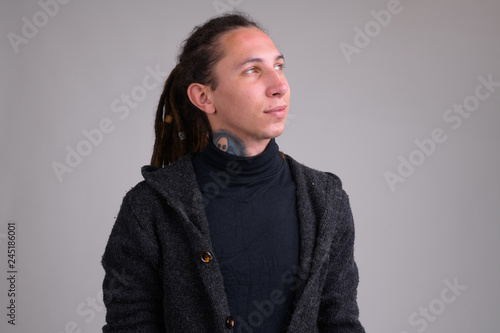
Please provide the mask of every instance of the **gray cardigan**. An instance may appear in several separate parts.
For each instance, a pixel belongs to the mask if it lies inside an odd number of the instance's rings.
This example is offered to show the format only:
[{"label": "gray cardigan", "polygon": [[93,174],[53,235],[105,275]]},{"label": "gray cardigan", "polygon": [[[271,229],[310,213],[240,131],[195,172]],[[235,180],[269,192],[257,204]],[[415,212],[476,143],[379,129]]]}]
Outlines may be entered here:
[{"label": "gray cardigan", "polygon": [[[102,332],[138,333],[189,332],[198,333],[233,332],[227,319],[230,315],[221,274],[216,257],[210,255],[211,241],[203,203],[191,161],[192,155],[188,154],[165,168],[143,167],[142,172],[145,179],[128,192],[124,198],[102,259],[102,264],[106,273],[103,284],[104,299],[107,309],[106,322]],[[295,297],[293,315],[287,332],[306,333],[322,332],[353,333],[365,332],[358,319],[358,308],[356,300],[358,273],[354,258],[354,226],[348,198],[337,176],[309,168],[286,156],[296,185],[297,211],[300,228],[300,263],[298,268],[293,269],[282,279],[297,279],[294,285]],[[261,316],[272,310],[271,302],[279,300],[280,290],[271,293],[267,308],[263,305]],[[258,327],[249,327],[246,331],[259,332]]]}]

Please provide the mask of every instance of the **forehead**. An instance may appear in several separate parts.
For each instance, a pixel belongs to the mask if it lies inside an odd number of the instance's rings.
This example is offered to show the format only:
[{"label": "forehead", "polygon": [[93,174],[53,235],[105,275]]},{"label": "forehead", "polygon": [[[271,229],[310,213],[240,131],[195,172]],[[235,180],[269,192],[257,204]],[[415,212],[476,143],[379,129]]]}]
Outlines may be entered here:
[{"label": "forehead", "polygon": [[250,27],[252,28],[239,28],[228,33],[221,38],[221,45],[223,49],[223,58],[232,58],[236,61],[241,58],[245,58],[251,56],[264,56],[268,53],[273,53],[269,55],[275,57],[276,53],[279,53],[276,47],[270,37],[262,31],[256,28]]}]

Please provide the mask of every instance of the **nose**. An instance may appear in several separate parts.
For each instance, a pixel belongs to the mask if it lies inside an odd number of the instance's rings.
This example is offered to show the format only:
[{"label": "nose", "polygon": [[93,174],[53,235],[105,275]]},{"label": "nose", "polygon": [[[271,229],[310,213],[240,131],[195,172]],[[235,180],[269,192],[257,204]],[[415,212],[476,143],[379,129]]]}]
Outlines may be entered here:
[{"label": "nose", "polygon": [[289,88],[286,77],[285,76],[283,72],[273,70],[275,71],[270,72],[269,75],[268,80],[269,78],[267,90],[266,92],[269,97],[276,96],[283,96],[288,92]]}]

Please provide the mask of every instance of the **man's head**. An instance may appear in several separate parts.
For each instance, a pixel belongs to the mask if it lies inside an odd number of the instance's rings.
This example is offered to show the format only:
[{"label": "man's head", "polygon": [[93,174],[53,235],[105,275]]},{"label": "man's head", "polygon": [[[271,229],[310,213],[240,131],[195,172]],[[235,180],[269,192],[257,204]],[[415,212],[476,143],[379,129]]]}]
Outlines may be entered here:
[{"label": "man's head", "polygon": [[287,83],[282,71],[283,58],[269,38],[254,21],[241,14],[230,14],[212,19],[194,29],[189,38],[184,41],[178,59],[178,63],[168,78],[158,106],[155,124],[156,139],[151,164],[160,167],[171,163],[191,151],[196,152],[204,149],[213,130],[222,129],[236,132],[244,137],[269,138],[279,136],[283,130],[289,102],[289,92]]},{"label": "man's head", "polygon": [[192,83],[188,88],[188,95],[192,103],[207,114],[213,132],[222,131],[227,131],[245,143],[248,152],[252,147],[265,146],[270,139],[279,136],[283,131],[289,107],[290,93],[287,81],[283,72],[284,58],[267,34],[255,27],[244,27],[228,32],[221,36],[219,42],[222,56],[212,69],[212,75],[217,83],[215,87],[198,83]]}]

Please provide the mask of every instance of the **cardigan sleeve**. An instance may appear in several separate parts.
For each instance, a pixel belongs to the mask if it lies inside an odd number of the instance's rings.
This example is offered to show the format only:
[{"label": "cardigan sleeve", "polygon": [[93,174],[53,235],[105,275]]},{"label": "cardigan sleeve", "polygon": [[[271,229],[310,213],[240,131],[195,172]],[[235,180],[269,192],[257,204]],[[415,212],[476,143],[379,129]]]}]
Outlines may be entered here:
[{"label": "cardigan sleeve", "polygon": [[107,310],[106,317],[106,324],[103,328],[103,333],[153,333],[165,331],[162,317],[162,291],[160,275],[158,270],[160,257],[158,245],[151,226],[143,226],[133,208],[133,199],[129,192],[124,199],[109,238],[102,260],[102,264],[105,271],[105,277],[103,283],[104,302]]},{"label": "cardigan sleeve", "polygon": [[320,332],[337,333],[364,333],[365,331],[358,319],[359,313],[357,302],[358,270],[354,258],[354,224],[347,194],[342,189],[342,197],[339,215],[338,225],[341,236],[334,240],[331,250],[329,267],[324,287],[322,293],[318,321],[318,327]]}]

